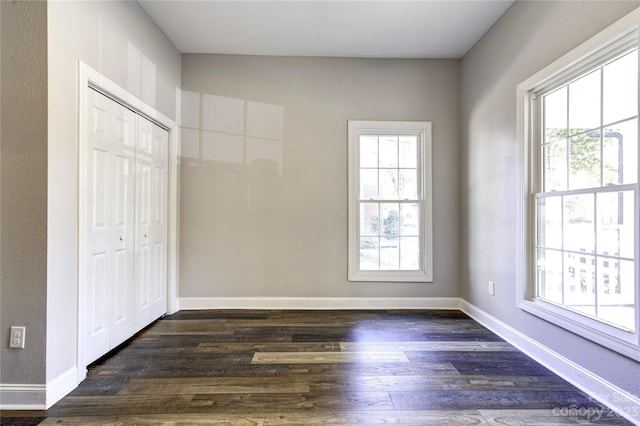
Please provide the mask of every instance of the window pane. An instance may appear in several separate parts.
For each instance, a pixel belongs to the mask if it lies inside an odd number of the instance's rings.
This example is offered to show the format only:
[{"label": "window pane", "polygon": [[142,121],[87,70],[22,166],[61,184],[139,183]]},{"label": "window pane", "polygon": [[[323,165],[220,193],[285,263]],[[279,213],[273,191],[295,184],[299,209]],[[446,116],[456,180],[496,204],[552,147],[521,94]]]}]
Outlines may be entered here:
[{"label": "window pane", "polygon": [[603,146],[603,166],[604,184],[613,183],[625,184],[637,182],[638,170],[638,122],[636,118],[610,127],[605,130],[605,136]]},{"label": "window pane", "polygon": [[595,240],[594,235],[594,196],[590,194],[563,196],[564,206],[563,204],[564,224],[563,235],[564,249],[578,252],[593,253]]},{"label": "window pane", "polygon": [[626,55],[607,65],[603,69],[603,107],[604,125],[610,123],[632,117],[637,115],[638,101],[638,53],[636,48],[634,51]]},{"label": "window pane", "polygon": [[555,190],[565,190],[567,185],[567,149],[566,151],[567,141],[564,139],[550,143],[544,146],[544,192],[549,192]]},{"label": "window pane", "polygon": [[361,203],[360,208],[360,235],[367,236],[378,236],[380,231],[379,203]]},{"label": "window pane", "polygon": [[379,136],[379,167],[384,168],[389,167],[394,168],[398,167],[398,136]]},{"label": "window pane", "polygon": [[635,226],[634,203],[634,195],[633,191],[624,191],[626,192],[603,193],[596,194],[598,219],[597,236],[598,253],[613,256],[618,256],[630,258],[634,258],[634,244]]},{"label": "window pane", "polygon": [[381,237],[380,240],[380,269],[385,270],[395,270],[400,268],[399,260],[400,256],[399,245],[399,238],[393,238]]},{"label": "window pane", "polygon": [[562,197],[547,197],[538,199],[537,245],[540,247],[562,249]]},{"label": "window pane", "polygon": [[398,200],[398,169],[380,169],[380,188],[379,193],[380,199],[391,200]]},{"label": "window pane", "polygon": [[360,194],[359,196],[361,200],[378,199],[378,169],[360,169]]},{"label": "window pane", "polygon": [[396,237],[399,235],[400,227],[399,208],[399,204],[395,203],[385,203],[381,205],[382,220],[382,224],[381,235],[382,235],[388,238],[392,237]]},{"label": "window pane", "polygon": [[580,133],[588,129],[593,129],[600,126],[600,96],[601,92],[600,87],[600,70],[598,69],[569,84],[569,128],[570,134]]},{"label": "window pane", "polygon": [[400,136],[399,139],[399,168],[417,168],[417,136]]},{"label": "window pane", "polygon": [[622,145],[622,138],[618,139],[616,133],[609,131],[605,131],[605,137],[603,141],[603,186],[622,184],[624,178],[622,174],[624,170],[623,161],[624,148]]},{"label": "window pane", "polygon": [[420,236],[419,217],[419,204],[404,204],[400,204],[400,235],[405,236]]},{"label": "window pane", "polygon": [[539,249],[537,252],[537,280],[538,296],[552,302],[562,304],[562,253],[559,251]]},{"label": "window pane", "polygon": [[599,132],[592,132],[574,137],[569,140],[569,189],[577,189],[599,187],[601,179],[600,144]]},{"label": "window pane", "polygon": [[360,269],[365,270],[379,270],[379,238],[375,237],[360,237]]},{"label": "window pane", "polygon": [[[591,316],[595,316],[595,256],[577,254],[570,257],[568,252],[565,257],[565,270],[568,272],[565,275],[565,306],[580,312]],[[574,272],[569,273],[570,269]]]},{"label": "window pane", "polygon": [[418,270],[420,262],[419,261],[419,252],[420,254],[419,245],[419,237],[401,237],[400,240],[400,269],[405,270]]},{"label": "window pane", "polygon": [[404,200],[416,200],[418,188],[417,187],[417,169],[399,169],[399,199]]},{"label": "window pane", "polygon": [[553,141],[567,136],[567,86],[563,86],[563,87],[545,96],[544,97],[544,115],[545,137],[545,142]]},{"label": "window pane", "polygon": [[612,259],[603,258],[599,258],[598,263],[598,317],[613,324],[623,327],[630,330],[635,330],[635,315],[634,302],[635,298],[634,279],[634,269],[633,262],[629,261],[620,261]]},{"label": "window pane", "polygon": [[360,141],[359,150],[360,155],[359,162],[360,167],[371,168],[378,168],[378,140],[377,136],[360,136],[359,141]]}]

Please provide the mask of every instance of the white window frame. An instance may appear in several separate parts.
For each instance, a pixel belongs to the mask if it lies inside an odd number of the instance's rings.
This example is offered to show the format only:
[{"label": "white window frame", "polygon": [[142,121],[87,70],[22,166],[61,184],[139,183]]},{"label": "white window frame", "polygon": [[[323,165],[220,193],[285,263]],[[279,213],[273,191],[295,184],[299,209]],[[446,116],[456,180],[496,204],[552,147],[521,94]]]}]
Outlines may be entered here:
[{"label": "white window frame", "polygon": [[[575,77],[638,43],[640,7],[518,85],[517,90],[517,122],[523,169],[519,184],[521,192],[517,207],[518,233],[516,250],[517,264],[517,304],[521,309],[633,359],[640,360],[640,240],[638,236],[640,229],[640,215],[636,214],[635,230],[635,332],[629,332],[545,301],[536,297],[535,260],[535,198],[537,171],[541,171],[537,137],[539,119],[535,95],[566,82],[568,78]],[[635,204],[636,212],[640,212],[640,202],[636,183],[636,195]]]},{"label": "white window frame", "polygon": [[[433,282],[432,203],[432,141],[431,122],[415,121],[371,121],[349,120],[348,125],[349,166],[348,183],[348,281],[395,282]],[[359,252],[359,186],[359,153],[358,144],[360,135],[365,133],[378,135],[391,134],[395,135],[410,134],[418,134],[419,165],[418,200],[421,215],[420,250],[420,268],[416,270],[361,270]]]}]

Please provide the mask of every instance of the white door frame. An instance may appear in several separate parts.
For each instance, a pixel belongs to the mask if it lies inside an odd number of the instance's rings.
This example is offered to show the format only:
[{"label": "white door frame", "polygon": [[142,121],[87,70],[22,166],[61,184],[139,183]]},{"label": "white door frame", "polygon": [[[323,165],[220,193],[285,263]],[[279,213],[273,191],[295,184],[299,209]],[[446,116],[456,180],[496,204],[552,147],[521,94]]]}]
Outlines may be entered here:
[{"label": "white door frame", "polygon": [[167,267],[168,271],[167,284],[167,315],[176,312],[178,308],[177,292],[178,274],[178,155],[179,134],[178,127],[175,122],[82,62],[78,61],[78,133],[77,150],[78,166],[76,178],[77,184],[78,207],[77,218],[78,224],[77,259],[78,263],[77,280],[76,318],[77,322],[76,338],[78,385],[86,376],[87,371],[83,351],[84,346],[82,328],[85,316],[81,303],[84,298],[82,271],[85,267],[82,253],[84,248],[80,234],[84,228],[82,211],[83,207],[82,198],[83,191],[81,177],[84,169],[82,163],[85,153],[83,143],[87,139],[86,128],[88,107],[87,103],[89,86],[93,87],[168,130],[169,134],[168,159],[168,250]]}]

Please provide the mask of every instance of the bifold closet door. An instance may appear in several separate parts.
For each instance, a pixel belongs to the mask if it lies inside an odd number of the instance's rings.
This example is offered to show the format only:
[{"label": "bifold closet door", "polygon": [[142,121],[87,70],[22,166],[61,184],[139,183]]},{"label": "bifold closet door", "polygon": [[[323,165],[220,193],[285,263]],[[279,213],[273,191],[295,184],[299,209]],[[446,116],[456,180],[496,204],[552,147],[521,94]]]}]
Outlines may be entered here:
[{"label": "bifold closet door", "polygon": [[166,312],[167,282],[167,237],[168,145],[168,132],[143,117],[139,116],[137,128],[136,175],[136,280],[135,309],[136,328],[142,328]]},{"label": "bifold closet door", "polygon": [[136,130],[136,113],[93,90],[89,90],[89,111],[87,123],[87,144],[84,161],[84,177],[81,189],[85,192],[81,209],[84,213],[84,227],[81,231],[85,249],[82,254],[84,262],[84,306],[79,307],[83,310],[85,345],[85,360],[91,362],[134,334],[134,264],[135,256],[134,233],[134,178]]},{"label": "bifold closet door", "polygon": [[118,345],[166,312],[167,296],[167,229],[168,175],[168,132],[126,107],[93,89],[89,89],[86,128],[87,139],[81,150],[80,201],[81,228],[80,293],[80,329],[82,333],[82,360],[87,365]]}]

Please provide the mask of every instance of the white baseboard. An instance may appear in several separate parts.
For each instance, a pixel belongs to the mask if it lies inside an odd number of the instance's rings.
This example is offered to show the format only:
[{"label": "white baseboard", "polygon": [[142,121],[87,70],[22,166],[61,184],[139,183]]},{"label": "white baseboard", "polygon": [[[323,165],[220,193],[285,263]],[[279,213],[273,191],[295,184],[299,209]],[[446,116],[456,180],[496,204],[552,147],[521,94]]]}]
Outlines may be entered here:
[{"label": "white baseboard", "polygon": [[46,384],[46,405],[47,409],[52,406],[78,386],[78,375],[77,368],[73,367]]},{"label": "white baseboard", "polygon": [[358,310],[363,309],[441,309],[456,310],[460,308],[460,298],[454,297],[338,297],[191,297],[191,298],[178,298],[178,307],[182,310],[213,309],[312,309],[327,310],[350,309]]},{"label": "white baseboard", "polygon": [[46,385],[42,384],[0,384],[0,409],[5,410],[42,410],[46,409]]},{"label": "white baseboard", "polygon": [[70,392],[77,387],[77,372],[75,367],[70,369],[45,385],[43,384],[0,384],[0,409],[5,410],[46,410],[52,406]]},{"label": "white baseboard", "polygon": [[518,331],[482,310],[461,299],[460,309],[472,318],[556,374],[569,382],[590,396],[636,424],[640,425],[640,398],[628,393],[584,368]]}]

